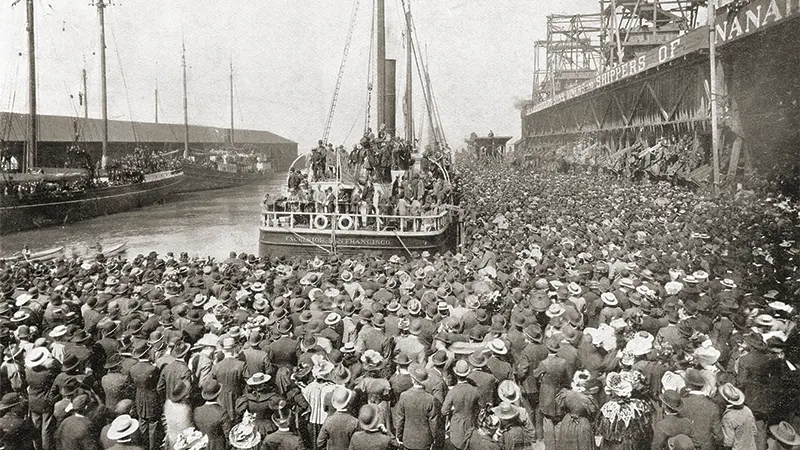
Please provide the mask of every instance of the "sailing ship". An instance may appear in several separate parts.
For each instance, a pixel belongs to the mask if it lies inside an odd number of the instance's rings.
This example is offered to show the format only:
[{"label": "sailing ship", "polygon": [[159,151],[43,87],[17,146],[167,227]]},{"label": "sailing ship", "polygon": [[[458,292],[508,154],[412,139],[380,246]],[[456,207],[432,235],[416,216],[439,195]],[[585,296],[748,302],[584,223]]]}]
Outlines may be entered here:
[{"label": "sailing ship", "polygon": [[[184,45],[182,58],[184,99],[184,122],[185,130],[184,153],[184,162],[182,166],[184,181],[178,188],[176,192],[181,193],[229,188],[266,181],[269,173],[258,169],[252,161],[248,164],[240,163],[238,155],[240,150],[234,147],[235,141],[233,64],[230,64],[230,128],[227,148],[215,155],[213,160],[195,152],[193,156],[195,163],[187,162],[191,151],[189,147],[187,84],[185,47]],[[232,161],[226,161],[229,157]]]},{"label": "sailing ship", "polygon": [[[34,22],[34,0],[27,0],[28,59],[29,65],[29,111],[28,136],[20,174],[3,172],[0,181],[0,234],[7,234],[40,227],[55,226],[150,205],[164,201],[181,183],[184,175],[179,171],[166,171],[147,174],[138,182],[98,187],[106,182],[89,171],[91,179],[87,180],[83,174],[48,173],[44,171],[32,173],[36,163],[37,121]],[[100,41],[102,116],[103,121],[102,134],[102,168],[104,169],[107,158],[108,134],[105,53],[104,9],[107,5],[104,0],[96,0],[100,22]],[[14,187],[20,184],[32,182],[45,184],[49,182],[53,189],[45,193],[27,195]],[[84,181],[87,187],[79,189],[63,189],[66,183]]]},{"label": "sailing ship", "polygon": [[[434,176],[438,182],[450,185],[451,179],[447,164],[441,164],[428,155],[412,154],[413,161],[401,170],[392,170],[390,177],[374,175],[379,171],[375,168],[369,182],[362,175],[362,164],[343,165],[341,152],[337,151],[335,175],[326,179],[315,173],[309,155],[300,155],[291,166],[289,178],[303,172],[308,174],[309,191],[326,192],[334,199],[324,205],[294,201],[294,194],[288,192],[279,199],[264,201],[259,232],[259,256],[278,256],[285,255],[311,257],[326,254],[354,255],[359,254],[382,256],[401,255],[415,256],[425,253],[443,253],[455,249],[458,244],[461,227],[458,208],[454,204],[453,197],[449,196],[437,207],[418,214],[386,214],[387,208],[371,210],[366,204],[376,205],[374,199],[366,199],[361,208],[354,208],[349,201],[354,190],[360,190],[363,183],[370,183],[378,195],[385,197],[392,195],[393,180],[423,176]],[[394,75],[395,61],[385,59],[385,44],[384,0],[376,0],[376,35],[377,129],[387,127],[386,139],[391,139],[395,121],[394,100]],[[403,1],[407,42],[406,49],[405,137],[408,144],[413,146],[414,138],[412,111],[412,60],[414,48],[412,39],[413,29],[411,13]],[[432,113],[434,107],[427,70],[421,70],[417,60],[428,116],[437,149],[444,140],[437,114]],[[356,14],[355,7],[325,130],[323,142],[328,139]],[[370,132],[369,127],[365,132],[365,140]],[[287,186],[291,185],[291,179],[287,179]]]}]

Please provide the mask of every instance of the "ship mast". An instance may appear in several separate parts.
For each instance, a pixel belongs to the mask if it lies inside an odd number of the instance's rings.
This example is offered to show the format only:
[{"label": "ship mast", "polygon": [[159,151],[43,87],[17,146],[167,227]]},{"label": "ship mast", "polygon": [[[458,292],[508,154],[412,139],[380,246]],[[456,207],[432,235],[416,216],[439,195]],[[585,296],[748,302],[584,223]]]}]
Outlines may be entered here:
[{"label": "ship mast", "polygon": [[107,6],[106,0],[97,0],[96,5],[98,12],[100,31],[100,49],[101,81],[101,94],[102,146],[101,169],[105,169],[107,161],[108,141],[108,117],[107,94],[106,54],[105,33],[104,8]]},{"label": "ship mast", "polygon": [[234,86],[233,69],[232,58],[231,56],[230,65],[230,139],[230,143],[231,147],[233,146],[235,141],[234,136],[235,131],[234,120]]},{"label": "ship mast", "polygon": [[188,113],[187,83],[187,71],[186,66],[185,45],[182,41],[182,63],[183,85],[183,99],[184,121],[184,147],[183,158],[189,158],[189,136]]},{"label": "ship mast", "polygon": [[405,136],[407,144],[413,147],[414,139],[413,105],[412,97],[413,91],[413,78],[412,67],[413,49],[411,19],[411,4],[409,0],[408,8],[405,14],[406,22],[406,72],[405,113]]},{"label": "ship mast", "polygon": [[29,83],[29,113],[27,142],[25,156],[23,159],[23,172],[27,172],[30,169],[35,166],[37,147],[37,130],[36,79],[35,56],[34,4],[34,0],[27,0],[27,25],[28,47]]}]

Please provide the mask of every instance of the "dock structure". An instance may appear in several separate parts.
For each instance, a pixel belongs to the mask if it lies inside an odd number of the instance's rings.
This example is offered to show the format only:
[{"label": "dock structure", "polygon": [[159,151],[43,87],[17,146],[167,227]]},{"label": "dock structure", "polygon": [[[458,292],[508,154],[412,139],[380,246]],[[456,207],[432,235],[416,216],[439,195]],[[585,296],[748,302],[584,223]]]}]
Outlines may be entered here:
[{"label": "dock structure", "polygon": [[[93,161],[99,161],[102,153],[102,120],[89,118],[48,115],[37,115],[38,150],[34,167],[63,167],[68,158],[67,150],[72,143],[76,143],[91,155]],[[154,151],[172,151],[184,148],[184,124],[154,123],[108,120],[108,157],[113,158],[133,152],[136,147],[147,147]],[[286,170],[298,153],[298,143],[268,131],[236,129],[234,145],[238,148],[247,148],[271,163],[274,170]],[[4,153],[20,159],[24,151],[26,126],[29,120],[27,114],[0,112],[0,124],[5,140],[2,145]],[[194,153],[231,146],[231,128],[189,125],[189,145]]]},{"label": "dock structure", "polygon": [[[532,101],[521,110],[522,147],[532,153],[572,149],[581,140],[583,150],[590,146],[593,160],[602,159],[616,170],[624,170],[632,155],[638,156],[663,142],[679,142],[699,157],[690,167],[696,180],[708,182],[712,170],[712,98],[719,113],[719,172],[731,178],[739,169],[766,168],[799,160],[796,143],[800,141],[800,55],[796,47],[796,31],[800,25],[800,0],[761,0],[725,2],[711,13],[697,3],[668,0],[602,0],[600,14],[568,18],[559,16],[548,18],[548,41],[537,43]],[[711,38],[716,52],[713,72],[709,55]],[[549,64],[544,69],[537,67],[541,58]],[[660,171],[676,170],[664,164]],[[704,17],[710,17],[714,25],[705,22]],[[565,23],[572,27],[565,32]]]}]

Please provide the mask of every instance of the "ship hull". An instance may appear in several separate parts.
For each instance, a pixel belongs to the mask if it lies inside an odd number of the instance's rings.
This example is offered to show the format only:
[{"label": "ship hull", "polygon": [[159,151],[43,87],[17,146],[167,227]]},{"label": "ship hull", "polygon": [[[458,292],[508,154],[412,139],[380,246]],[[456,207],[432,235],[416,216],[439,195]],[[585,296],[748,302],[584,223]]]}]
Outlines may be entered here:
[{"label": "ship hull", "polygon": [[91,189],[66,198],[33,203],[6,197],[0,207],[0,234],[8,234],[31,229],[62,225],[104,215],[117,213],[151,205],[162,201],[175,191],[183,180],[183,173],[162,172],[147,175],[144,182],[128,185]]},{"label": "ship hull", "polygon": [[[454,223],[437,232],[426,233],[422,232],[404,233],[336,230],[336,253],[347,257],[359,255],[386,257],[393,255],[408,256],[408,252],[417,252],[442,253],[455,250],[457,239],[457,227]],[[297,256],[305,258],[325,255],[331,252],[331,230],[313,230],[283,229],[272,227],[261,227],[259,231],[259,255],[271,257],[282,256]]]},{"label": "ship hull", "polygon": [[209,168],[188,165],[183,168],[184,175],[184,179],[175,192],[181,193],[230,188],[258,182],[267,179],[268,175],[260,172],[252,173],[243,173],[227,172]]}]

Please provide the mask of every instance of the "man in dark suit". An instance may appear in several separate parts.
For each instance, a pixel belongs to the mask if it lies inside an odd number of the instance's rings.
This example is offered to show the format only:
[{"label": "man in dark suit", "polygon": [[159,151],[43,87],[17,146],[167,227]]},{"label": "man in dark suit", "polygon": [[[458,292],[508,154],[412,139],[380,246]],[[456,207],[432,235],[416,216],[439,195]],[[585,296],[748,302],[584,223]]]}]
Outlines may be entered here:
[{"label": "man in dark suit", "polygon": [[428,449],[432,447],[437,448],[436,436],[440,426],[440,406],[435,398],[424,390],[424,384],[427,379],[428,375],[424,368],[414,367],[410,372],[414,386],[401,394],[397,406],[396,435],[401,445],[410,450],[419,450]]},{"label": "man in dark suit", "polygon": [[686,371],[685,380],[688,391],[683,398],[683,405],[679,412],[681,416],[685,417],[692,422],[692,432],[690,436],[700,450],[714,450],[721,434],[721,416],[719,406],[701,391],[705,384],[705,380],[700,371],[691,368]]},{"label": "man in dark suit", "polygon": [[679,411],[683,408],[683,402],[680,395],[677,391],[669,389],[659,396],[664,410],[664,417],[653,424],[654,433],[652,441],[651,450],[668,450],[667,442],[670,438],[680,434],[691,435],[692,431],[692,424],[690,420],[679,415]]},{"label": "man in dark suit", "polygon": [[177,386],[185,381],[191,383],[192,379],[191,372],[186,362],[186,358],[190,348],[189,344],[179,340],[174,346],[172,350],[173,361],[164,366],[160,374],[157,386],[157,391],[160,397],[164,398],[167,393],[174,391]]},{"label": "man in dark suit", "polygon": [[215,380],[211,379],[202,386],[202,398],[206,400],[205,404],[195,409],[194,414],[194,421],[198,430],[206,434],[209,438],[207,450],[226,450],[227,446],[227,436],[232,426],[231,420],[226,410],[217,401],[222,388],[220,384]]},{"label": "man in dark suit", "polygon": [[479,409],[479,393],[477,388],[469,383],[468,376],[470,372],[470,368],[466,361],[460,360],[455,364],[454,371],[458,379],[457,383],[448,393],[442,405],[442,417],[450,419],[450,442],[453,447],[459,450],[467,448],[470,435],[477,424],[477,417]]},{"label": "man in dark suit", "polygon": [[398,447],[396,440],[390,435],[389,435],[381,422],[381,418],[377,407],[372,404],[367,404],[361,407],[358,420],[361,430],[354,433],[350,441],[349,450],[387,450],[394,449]]},{"label": "man in dark suit", "polygon": [[488,346],[492,353],[490,357],[488,358],[486,366],[491,374],[499,381],[508,380],[513,380],[513,372],[512,365],[505,360],[508,350],[505,343],[502,339],[496,338],[490,342]]},{"label": "man in dark suit", "polygon": [[520,384],[522,395],[526,400],[531,408],[530,412],[532,413],[537,409],[539,400],[538,391],[538,381],[534,373],[541,361],[547,357],[548,351],[542,344],[542,336],[541,327],[537,324],[533,324],[528,326],[524,329],[524,333],[527,343],[521,355],[519,355],[516,370],[516,377]]},{"label": "man in dark suit", "polygon": [[135,399],[137,416],[141,425],[145,446],[151,450],[156,450],[160,448],[162,441],[161,429],[162,427],[161,418],[164,400],[157,392],[157,386],[159,379],[159,369],[147,359],[148,346],[146,341],[140,341],[134,344],[133,356],[139,359],[137,363],[130,368],[130,376],[136,389]]},{"label": "man in dark suit", "polygon": [[272,414],[272,421],[277,427],[276,431],[265,436],[263,443],[263,450],[301,450],[305,448],[301,439],[296,432],[291,431],[290,426],[292,419],[291,409],[284,406]]},{"label": "man in dark suit", "polygon": [[347,450],[349,446],[351,437],[358,427],[358,420],[347,412],[347,408],[354,393],[343,386],[338,386],[333,391],[331,397],[331,404],[335,408],[335,412],[327,417],[318,435],[316,443],[316,448],[320,450],[324,449],[329,450]]},{"label": "man in dark suit", "polygon": [[109,371],[101,378],[101,384],[105,398],[105,406],[112,411],[123,398],[132,398],[133,390],[132,384],[128,376],[120,373],[122,358],[119,354],[113,354],[105,361],[104,368]]},{"label": "man in dark suit", "polygon": [[222,388],[218,401],[226,410],[232,421],[236,417],[235,407],[235,402],[244,392],[246,363],[238,359],[236,355],[237,350],[235,339],[231,337],[227,337],[222,339],[222,349],[224,356],[222,360],[212,366],[212,372]]},{"label": "man in dark suit", "polygon": [[557,355],[560,347],[560,339],[554,335],[545,339],[545,346],[549,352],[548,356],[540,363],[538,368],[533,373],[534,377],[540,380],[539,393],[539,405],[535,416],[537,435],[537,440],[544,438],[543,427],[543,420],[546,418],[553,422],[553,426],[557,424],[559,420],[558,415],[558,407],[556,401],[556,395],[563,388],[568,387],[570,383],[570,379],[568,375],[567,363]]},{"label": "man in dark suit", "polygon": [[479,396],[480,407],[484,407],[487,405],[493,405],[498,381],[496,377],[485,370],[487,363],[487,359],[481,350],[477,350],[468,356],[468,363],[472,366],[472,370],[468,377],[477,387]]},{"label": "man in dark suit", "polygon": [[28,385],[28,396],[30,416],[34,426],[38,430],[39,434],[33,442],[37,450],[50,450],[52,446],[52,439],[55,428],[55,422],[53,418],[53,399],[49,397],[49,392],[53,382],[59,371],[59,364],[51,356],[49,351],[43,347],[35,347],[26,354],[25,362],[26,368],[25,379]]},{"label": "man in dark suit", "polygon": [[92,421],[84,416],[89,406],[89,396],[82,394],[74,398],[68,408],[74,413],[68,417],[65,418],[58,428],[55,441],[56,445],[56,450],[100,450],[99,438],[96,427],[94,427]]}]

